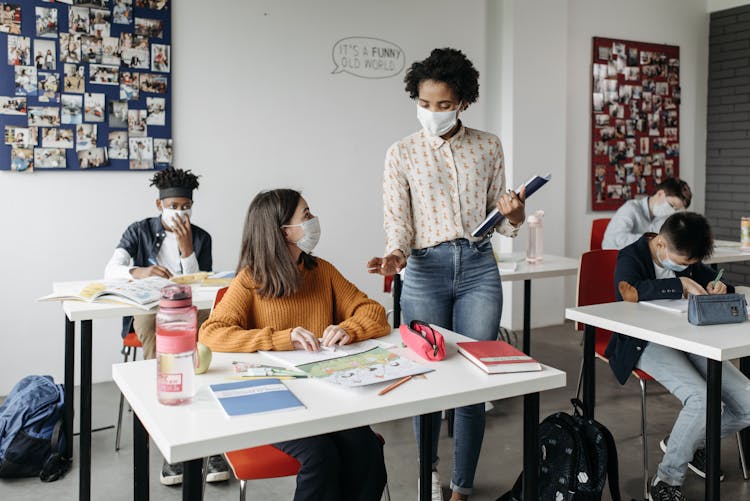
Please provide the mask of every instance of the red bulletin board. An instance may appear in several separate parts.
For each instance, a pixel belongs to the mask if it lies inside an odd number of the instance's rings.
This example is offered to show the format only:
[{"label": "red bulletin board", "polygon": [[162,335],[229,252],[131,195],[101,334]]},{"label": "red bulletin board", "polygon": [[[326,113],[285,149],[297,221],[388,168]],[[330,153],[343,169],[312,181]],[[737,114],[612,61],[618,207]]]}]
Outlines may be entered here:
[{"label": "red bulletin board", "polygon": [[592,136],[591,151],[592,210],[615,210],[627,200],[645,196],[666,177],[679,177],[679,110],[680,98],[679,65],[679,47],[675,46],[593,37],[591,123]]}]

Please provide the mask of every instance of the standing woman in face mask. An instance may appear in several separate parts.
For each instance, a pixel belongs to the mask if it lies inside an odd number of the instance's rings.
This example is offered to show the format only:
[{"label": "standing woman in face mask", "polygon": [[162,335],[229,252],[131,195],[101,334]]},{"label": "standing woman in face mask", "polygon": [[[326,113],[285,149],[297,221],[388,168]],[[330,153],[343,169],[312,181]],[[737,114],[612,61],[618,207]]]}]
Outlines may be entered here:
[{"label": "standing woman in face mask", "polygon": [[[489,235],[475,239],[471,233],[495,207],[506,217],[494,230],[513,238],[525,219],[524,194],[506,193],[503,152],[498,136],[464,126],[458,116],[478,98],[478,73],[471,62],[460,50],[434,49],[427,59],[414,63],[405,75],[406,91],[415,102],[417,117],[423,129],[393,144],[387,152],[384,176],[384,225],[387,238],[385,256],[371,259],[367,264],[369,272],[390,275],[405,270],[401,302],[404,323],[419,320],[439,325],[478,340],[497,339],[502,303],[500,278]],[[455,409],[453,466],[451,482],[452,500],[467,500],[472,491],[475,472],[483,439],[485,419],[484,403]],[[437,472],[440,413],[434,413],[433,418],[432,483],[433,500],[442,500],[441,484]],[[416,434],[421,434],[415,419]]]},{"label": "standing woman in face mask", "polygon": [[[369,298],[343,277],[332,264],[311,254],[320,237],[320,224],[300,194],[288,188],[259,193],[250,204],[245,223],[237,274],[223,298],[200,329],[199,340],[216,352],[253,352],[259,350],[319,350],[321,346],[343,345],[388,334],[390,330],[383,306]],[[375,501],[380,499],[386,479],[382,445],[368,426],[354,429],[274,444],[277,448],[293,456],[301,463],[294,500],[342,500]]]}]

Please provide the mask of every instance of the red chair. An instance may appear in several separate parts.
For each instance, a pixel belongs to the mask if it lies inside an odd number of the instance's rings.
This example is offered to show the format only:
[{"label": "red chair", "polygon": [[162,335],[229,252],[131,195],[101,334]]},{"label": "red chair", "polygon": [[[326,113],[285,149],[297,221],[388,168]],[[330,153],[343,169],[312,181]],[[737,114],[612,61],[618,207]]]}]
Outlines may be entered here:
[{"label": "red chair", "polygon": [[[613,302],[617,300],[615,293],[614,275],[618,250],[603,250],[599,249],[586,252],[582,255],[578,272],[577,295],[577,306],[583,306]],[[649,499],[648,470],[648,457],[646,401],[647,391],[647,382],[654,380],[649,374],[639,369],[634,369],[632,375],[639,381],[641,392],[641,423],[644,499]],[[613,332],[607,330],[596,328],[595,333],[595,356],[603,362],[608,363],[605,351]],[[743,450],[740,444],[740,436],[738,432],[737,436],[742,469],[744,478],[749,479]],[[582,367],[579,377],[577,395],[580,394]],[[583,324],[576,324],[577,330],[583,330]]]},{"label": "red chair", "polygon": [[[123,345],[122,352],[124,356],[123,362],[127,363],[132,351],[132,360],[135,361],[137,356],[137,349],[143,347],[135,332],[132,331],[123,338]],[[119,403],[118,416],[116,428],[116,439],[115,450],[119,451],[120,446],[121,430],[122,417],[124,404],[124,398],[122,394],[120,396]]]},{"label": "red chair", "polygon": [[590,239],[590,250],[598,250],[602,249],[602,243],[605,232],[611,218],[600,218],[592,221],[592,225]]},{"label": "red chair", "polygon": [[[238,450],[225,453],[226,458],[235,476],[240,482],[240,501],[246,501],[247,481],[278,478],[297,475],[300,465],[296,459],[271,445],[266,445]],[[227,292],[228,286],[218,290],[213,304],[212,311]],[[386,501],[391,501],[387,483],[382,497]],[[376,434],[383,445],[385,440],[380,434]]]}]

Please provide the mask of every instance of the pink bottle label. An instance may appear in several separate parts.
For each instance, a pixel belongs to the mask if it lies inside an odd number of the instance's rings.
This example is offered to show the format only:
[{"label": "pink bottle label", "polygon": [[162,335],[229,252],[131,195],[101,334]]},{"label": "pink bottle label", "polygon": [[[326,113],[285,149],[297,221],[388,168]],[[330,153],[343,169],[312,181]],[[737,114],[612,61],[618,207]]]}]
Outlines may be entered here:
[{"label": "pink bottle label", "polygon": [[158,392],[173,392],[178,393],[183,391],[183,375],[180,373],[160,373],[158,376]]}]

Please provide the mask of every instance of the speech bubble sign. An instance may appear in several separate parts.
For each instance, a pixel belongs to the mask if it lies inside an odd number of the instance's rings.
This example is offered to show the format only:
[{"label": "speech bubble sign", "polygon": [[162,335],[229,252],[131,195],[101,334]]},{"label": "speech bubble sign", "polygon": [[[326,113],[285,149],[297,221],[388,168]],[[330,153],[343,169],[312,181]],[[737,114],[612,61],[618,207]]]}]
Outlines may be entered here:
[{"label": "speech bubble sign", "polygon": [[347,37],[336,42],[332,49],[332,57],[335,67],[332,74],[347,73],[357,77],[372,79],[388,78],[398,75],[405,67],[405,55],[403,50],[393,42],[371,37]]}]

